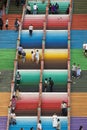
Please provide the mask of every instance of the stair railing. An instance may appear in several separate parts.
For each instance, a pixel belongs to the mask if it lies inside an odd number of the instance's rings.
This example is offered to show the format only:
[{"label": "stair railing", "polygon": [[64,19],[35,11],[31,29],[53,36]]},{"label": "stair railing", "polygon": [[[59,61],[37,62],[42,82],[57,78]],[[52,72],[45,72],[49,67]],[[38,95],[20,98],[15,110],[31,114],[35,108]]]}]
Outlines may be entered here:
[{"label": "stair railing", "polygon": [[48,7],[46,7],[46,12],[44,21],[43,26],[43,33],[42,46],[42,52],[41,63],[40,76],[39,90],[39,97],[38,110],[38,122],[39,122],[41,115],[41,103],[42,95],[43,81],[42,82],[43,77],[44,63],[44,55],[45,47],[46,33],[46,27],[47,21],[48,11]]},{"label": "stair railing", "polygon": [[70,5],[69,12],[69,16],[68,29],[68,87],[67,85],[68,93],[68,130],[70,130],[70,90],[72,81],[71,80],[71,75],[70,62],[70,31],[71,27],[72,15],[72,0],[70,0]]},{"label": "stair railing", "polygon": [[5,13],[8,14],[9,4],[10,4],[10,0],[7,0],[6,8]]}]

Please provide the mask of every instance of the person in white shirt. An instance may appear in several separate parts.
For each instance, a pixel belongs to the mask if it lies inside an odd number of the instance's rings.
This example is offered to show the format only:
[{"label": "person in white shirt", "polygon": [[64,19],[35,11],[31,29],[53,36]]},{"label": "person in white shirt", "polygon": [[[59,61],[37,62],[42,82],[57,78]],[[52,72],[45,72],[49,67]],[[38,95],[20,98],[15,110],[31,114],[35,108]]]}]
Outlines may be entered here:
[{"label": "person in white shirt", "polygon": [[87,55],[87,44],[86,41],[83,45],[83,51],[86,57]]},{"label": "person in white shirt", "polygon": [[72,68],[72,77],[74,77],[75,79],[76,75],[76,70],[77,68],[76,63],[73,63]]},{"label": "person in white shirt", "polygon": [[33,14],[37,14],[38,8],[38,7],[36,3],[34,3],[33,8]]},{"label": "person in white shirt", "polygon": [[58,118],[56,113],[55,112],[52,118],[53,122],[53,127],[56,128],[57,126],[57,122]]},{"label": "person in white shirt", "polygon": [[30,36],[32,36],[33,28],[32,23],[29,27],[29,32]]},{"label": "person in white shirt", "polygon": [[30,4],[26,6],[26,14],[31,14],[31,8]]},{"label": "person in white shirt", "polygon": [[37,125],[37,130],[42,130],[42,126],[41,121],[40,119]]},{"label": "person in white shirt", "polygon": [[79,64],[78,64],[76,72],[77,76],[78,79],[81,75],[81,69]]},{"label": "person in white shirt", "polygon": [[21,46],[22,45],[18,46],[17,51],[18,49],[18,55],[21,56],[23,51],[23,47]]},{"label": "person in white shirt", "polygon": [[36,62],[38,65],[40,57],[39,50],[36,50],[36,55],[35,56]]},{"label": "person in white shirt", "polygon": [[9,22],[7,17],[5,24],[6,30],[8,30],[8,26]]},{"label": "person in white shirt", "polygon": [[10,121],[9,122],[11,126],[11,124],[15,125],[16,123],[16,116],[14,112],[14,110],[10,115]]},{"label": "person in white shirt", "polygon": [[34,63],[36,60],[36,56],[35,58],[36,52],[35,47],[31,52],[31,59]]},{"label": "person in white shirt", "polygon": [[61,104],[61,115],[63,116],[67,116],[67,105],[65,101],[64,100]]}]

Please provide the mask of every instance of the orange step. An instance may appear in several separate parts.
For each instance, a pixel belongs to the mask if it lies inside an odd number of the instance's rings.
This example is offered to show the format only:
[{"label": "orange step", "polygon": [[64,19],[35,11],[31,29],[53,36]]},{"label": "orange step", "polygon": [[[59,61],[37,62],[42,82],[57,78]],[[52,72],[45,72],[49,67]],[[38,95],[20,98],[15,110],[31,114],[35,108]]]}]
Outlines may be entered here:
[{"label": "orange step", "polygon": [[76,30],[87,30],[87,14],[73,14],[72,19],[72,25],[71,29]]},{"label": "orange step", "polygon": [[0,116],[7,116],[8,114],[8,106],[10,102],[10,99],[11,93],[6,92],[2,92],[1,94],[0,92]]},{"label": "orange step", "polygon": [[72,93],[71,96],[71,111],[70,109],[71,114],[70,115],[74,117],[74,116],[77,117],[87,117],[87,104],[86,106],[87,102],[87,93]]},{"label": "orange step", "polygon": [[15,29],[14,26],[15,19],[18,18],[20,22],[21,20],[22,15],[18,14],[7,14],[9,15],[5,15],[1,18],[3,18],[4,25],[3,27],[4,31],[6,28],[5,27],[5,22],[7,17],[9,21],[9,25],[8,29],[10,30],[14,30]]}]

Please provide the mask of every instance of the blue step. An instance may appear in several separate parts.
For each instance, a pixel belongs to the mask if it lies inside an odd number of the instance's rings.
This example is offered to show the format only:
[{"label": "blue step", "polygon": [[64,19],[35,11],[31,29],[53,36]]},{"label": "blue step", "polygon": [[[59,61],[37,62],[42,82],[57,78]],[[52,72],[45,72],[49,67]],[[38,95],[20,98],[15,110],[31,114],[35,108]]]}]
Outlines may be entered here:
[{"label": "blue step", "polygon": [[[20,130],[21,126],[22,128],[23,126],[24,130],[30,130],[31,127],[34,127],[34,130],[36,130],[37,126],[37,117],[17,117],[16,120],[17,120],[17,124],[15,125],[10,125],[9,130]],[[41,117],[42,125],[43,130],[55,130],[52,126],[52,117]],[[68,130],[68,121],[67,117],[59,117],[61,126],[61,130]]]},{"label": "blue step", "polygon": [[13,30],[3,30],[1,31],[0,29],[0,48],[8,49],[9,47],[9,49],[13,48],[11,49],[16,48],[17,40],[18,36],[18,32],[17,32]]},{"label": "blue step", "polygon": [[72,30],[71,33],[71,42],[70,46],[71,44],[71,49],[82,49],[83,47],[84,40],[87,44],[87,30]]},{"label": "blue step", "polygon": [[[67,48],[68,44],[68,31],[66,30],[47,30],[46,33],[46,40],[45,47],[48,48]],[[43,30],[34,30],[32,36],[29,35],[29,31],[27,30],[22,30],[20,39],[20,43],[23,47],[24,48],[42,48],[42,41],[43,37],[44,33],[43,35]]]},{"label": "blue step", "polygon": [[19,129],[23,127],[24,129],[25,130],[30,130],[31,127],[34,127],[34,130],[36,130],[37,124],[37,117],[16,117],[17,124],[15,125],[11,125],[9,126],[9,130],[21,130]]},{"label": "blue step", "polygon": [[[43,130],[55,130],[55,128],[53,128],[52,123],[52,117],[43,117],[41,118]],[[60,120],[60,124],[61,130],[68,130],[68,121],[67,117],[58,117]]]}]

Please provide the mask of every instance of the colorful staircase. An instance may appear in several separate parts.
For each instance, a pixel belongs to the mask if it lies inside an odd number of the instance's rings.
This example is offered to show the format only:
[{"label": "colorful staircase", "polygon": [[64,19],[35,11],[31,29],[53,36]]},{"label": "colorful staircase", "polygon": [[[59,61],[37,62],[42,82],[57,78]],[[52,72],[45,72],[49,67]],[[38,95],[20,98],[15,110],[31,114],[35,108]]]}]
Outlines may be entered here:
[{"label": "colorful staircase", "polygon": [[1,31],[0,32],[0,62],[1,60],[0,65],[0,73],[1,71],[0,76],[0,130],[5,130],[7,129],[8,115],[8,109],[9,103],[11,96],[11,84],[13,76],[14,65],[14,61],[16,52],[15,48],[16,48],[17,39],[18,35],[18,32],[16,32],[13,30],[3,30]]},{"label": "colorful staircase", "polygon": [[[23,29],[20,34],[20,43],[23,47],[25,52],[26,52],[26,61],[24,64],[21,59],[18,59],[17,70],[21,74],[20,89],[20,98],[21,99],[17,100],[15,112],[17,117],[17,125],[13,126],[15,127],[9,126],[9,130],[13,130],[20,129],[20,127],[22,127],[27,130],[33,126],[35,130],[38,122],[38,118],[40,118],[42,122],[42,128],[48,130],[48,129],[53,130],[55,129],[52,126],[52,115],[56,112],[58,116],[58,117],[61,121],[61,129],[63,130],[67,130],[68,128],[68,115],[65,117],[61,116],[61,104],[63,100],[67,102],[68,104],[68,98],[67,94],[68,92],[67,88],[68,74],[68,69],[67,65],[68,57],[68,22],[69,18],[68,16],[62,8],[62,7],[66,10],[67,5],[68,6],[69,2],[60,2],[60,14],[64,14],[63,15],[48,15],[48,20],[46,24],[47,26],[44,26],[45,15],[46,11],[46,6],[43,6],[41,2],[37,2],[38,6],[39,6],[39,10],[37,15],[25,15],[23,22]],[[53,93],[52,91],[51,93],[48,87],[46,94],[43,89],[43,85],[44,79],[47,77],[51,77],[54,81]],[[31,62],[31,51],[33,48],[38,49],[40,52],[40,64],[36,64]],[[35,27],[32,37],[30,37],[28,29],[29,25],[33,22],[33,26]],[[34,2],[33,1],[29,1],[30,5],[32,6]],[[46,33],[44,33],[44,28],[46,27]],[[54,17],[55,22],[53,25],[53,19]],[[38,22],[38,17],[41,22]],[[42,5],[44,9],[42,11]],[[46,40],[42,38],[44,38],[45,35]],[[39,109],[41,109],[41,114],[39,110]],[[44,54],[44,60],[43,58],[42,60],[43,56]],[[57,21],[57,16],[58,16],[58,20]],[[52,20],[51,24],[50,20]],[[40,117],[37,116],[40,115]]]},{"label": "colorful staircase", "polygon": [[71,121],[71,125],[70,129],[73,130],[79,129],[81,125],[82,127],[83,125],[83,129],[86,129],[87,114],[86,109],[87,105],[86,101],[87,95],[87,78],[86,80],[87,74],[87,63],[86,65],[87,56],[86,58],[83,52],[83,43],[86,42],[87,42],[87,19],[86,21],[87,14],[87,10],[86,6],[87,2],[86,0],[80,1],[82,0],[74,0],[73,5],[73,11],[71,33],[71,67],[73,63],[80,64],[81,70],[82,70],[81,75],[81,77],[79,79],[75,78],[74,80],[72,77],[71,92]]}]

